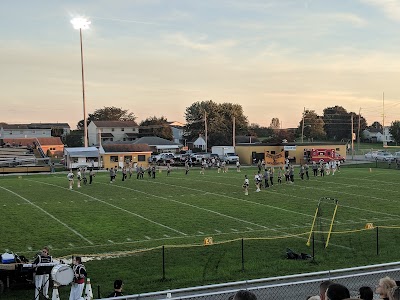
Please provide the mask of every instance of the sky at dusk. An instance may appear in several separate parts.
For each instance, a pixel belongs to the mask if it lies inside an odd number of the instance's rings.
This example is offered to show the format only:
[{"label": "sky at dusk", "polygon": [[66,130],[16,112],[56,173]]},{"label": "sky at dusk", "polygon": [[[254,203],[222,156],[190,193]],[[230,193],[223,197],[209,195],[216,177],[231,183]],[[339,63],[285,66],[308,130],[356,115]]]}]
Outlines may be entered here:
[{"label": "sky at dusk", "polygon": [[117,106],[133,112],[139,121],[151,116],[164,116],[171,121],[185,121],[185,108],[197,101],[212,100],[218,103],[229,102],[240,104],[250,123],[268,126],[272,118],[278,117],[284,127],[298,127],[304,107],[321,115],[325,107],[340,105],[349,111],[360,112],[370,125],[373,121],[382,121],[384,92],[385,96],[385,125],[400,118],[400,0],[186,0],[18,0],[3,2],[0,11],[0,52],[1,122],[16,123],[45,122],[68,122],[73,130],[79,120],[83,119],[79,33],[69,21],[76,16],[85,16],[93,23],[83,33],[83,39],[87,108],[88,113],[105,106]]}]

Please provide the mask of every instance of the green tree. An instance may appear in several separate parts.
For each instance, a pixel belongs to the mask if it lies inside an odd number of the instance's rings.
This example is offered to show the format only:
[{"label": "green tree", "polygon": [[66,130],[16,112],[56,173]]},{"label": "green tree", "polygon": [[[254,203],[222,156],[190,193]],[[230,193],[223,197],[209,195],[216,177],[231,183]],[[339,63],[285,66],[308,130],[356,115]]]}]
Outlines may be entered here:
[{"label": "green tree", "polygon": [[280,129],[281,126],[279,118],[272,118],[271,122],[269,127],[272,129],[277,130],[275,129]]},{"label": "green tree", "polygon": [[233,117],[235,117],[236,129],[236,134],[238,135],[247,133],[248,127],[247,117],[243,113],[241,105],[229,103],[218,104],[209,99],[208,101],[195,102],[191,106],[187,107],[185,112],[186,124],[185,130],[187,139],[192,140],[200,135],[205,136],[205,118],[207,119],[208,139],[208,147],[215,145],[232,145],[233,129]]},{"label": "green tree", "polygon": [[173,139],[173,135],[172,130],[167,120],[164,116],[158,118],[155,116],[151,117],[149,117],[140,123],[140,127],[139,130],[140,134],[147,135],[157,136],[166,139],[171,140]]},{"label": "green tree", "polygon": [[393,139],[396,143],[396,144],[400,144],[400,122],[399,120],[395,120],[397,121],[392,122],[390,127],[389,129],[389,133],[392,135]]},{"label": "green tree", "polygon": [[69,134],[65,136],[65,143],[67,147],[82,147],[83,145],[83,134],[84,136],[83,130],[71,130]]},{"label": "green tree", "polygon": [[349,113],[350,117],[350,123],[351,121],[351,116],[353,116],[353,131],[358,137],[358,132],[359,120],[360,118],[360,139],[362,139],[362,134],[363,130],[367,128],[367,123],[364,117],[359,115],[354,112],[351,112]]},{"label": "green tree", "polygon": [[260,126],[260,125],[252,122],[248,128],[248,134],[251,135],[262,138],[268,138],[273,135],[273,130],[269,127]]},{"label": "green tree", "polygon": [[346,109],[340,106],[335,106],[333,107],[328,107],[324,109],[323,114],[324,127],[327,137],[327,139],[332,140],[351,139],[351,123],[350,116]]},{"label": "green tree", "polygon": [[[129,113],[128,110],[123,109],[112,106],[113,107],[104,107],[100,109],[96,109],[93,113],[88,115],[87,122],[88,125],[91,121],[135,121],[136,117],[133,113]],[[84,124],[84,120],[80,120],[77,125],[77,129],[79,130],[83,130]]]},{"label": "green tree", "polygon": [[279,129],[281,130],[276,130],[273,135],[269,138],[263,140],[263,142],[277,143],[281,143],[285,140],[288,142],[293,142],[295,139],[295,130],[289,129]]},{"label": "green tree", "polygon": [[382,132],[383,128],[382,124],[380,122],[376,121],[374,121],[369,128],[373,128],[378,130],[378,131]]},{"label": "green tree", "polygon": [[306,140],[311,139],[312,141],[315,140],[323,140],[326,138],[326,134],[324,128],[324,121],[322,117],[316,114],[314,110],[306,110],[304,113],[304,131],[303,128],[303,117],[300,121],[296,131],[296,134],[301,137],[302,131],[303,133],[305,141]]}]

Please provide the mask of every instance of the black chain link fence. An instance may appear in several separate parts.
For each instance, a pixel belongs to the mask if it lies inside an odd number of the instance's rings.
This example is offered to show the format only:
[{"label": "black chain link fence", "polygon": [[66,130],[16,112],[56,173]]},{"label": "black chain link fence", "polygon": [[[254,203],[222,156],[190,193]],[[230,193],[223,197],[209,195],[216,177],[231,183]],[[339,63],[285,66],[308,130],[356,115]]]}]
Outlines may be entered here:
[{"label": "black chain link fence", "polygon": [[[359,288],[363,286],[368,286],[375,290],[380,278],[388,276],[397,281],[400,280],[400,262],[395,264],[381,265],[377,265],[366,267],[327,271],[289,276],[286,276],[225,284],[213,285],[203,287],[166,291],[155,293],[140,294],[106,299],[146,300],[161,299],[214,300],[227,300],[239,290],[247,290],[252,292],[256,295],[258,299],[273,300],[304,300],[311,296],[319,294],[319,287],[322,282],[328,280],[344,285],[349,289],[351,296],[357,298],[359,295]],[[374,299],[379,299],[379,295],[376,294]]]}]

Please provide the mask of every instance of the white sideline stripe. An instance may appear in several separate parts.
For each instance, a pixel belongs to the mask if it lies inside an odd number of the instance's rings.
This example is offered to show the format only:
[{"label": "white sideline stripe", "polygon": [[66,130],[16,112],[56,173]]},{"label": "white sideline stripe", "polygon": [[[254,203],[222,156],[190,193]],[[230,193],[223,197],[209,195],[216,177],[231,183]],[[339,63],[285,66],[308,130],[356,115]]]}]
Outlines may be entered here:
[{"label": "white sideline stripe", "polygon": [[200,231],[197,232],[200,234],[204,234],[204,232]]},{"label": "white sideline stripe", "polygon": [[148,236],[146,236],[144,237],[148,240],[150,240],[152,239]]},{"label": "white sideline stripe", "polygon": [[249,227],[247,227],[245,228],[252,231],[253,229]]},{"label": "white sideline stripe", "polygon": [[165,237],[169,238],[170,236],[166,234],[164,234],[164,238]]},{"label": "white sideline stripe", "polygon": [[9,192],[22,199],[28,203],[35,207],[47,215],[54,220],[61,224],[68,229],[90,244],[93,245],[93,242],[92,242],[74,229],[69,226],[65,223],[39,206],[35,204],[29,200],[18,194],[8,189],[1,186],[0,187],[0,188]]},{"label": "white sideline stripe", "polygon": [[[174,202],[187,206],[205,211],[221,216],[226,218],[233,219],[233,220],[241,222],[260,227],[265,229],[270,230],[268,227],[259,224],[244,220],[234,217],[221,213],[208,209],[204,208],[194,205],[182,202],[164,197],[151,194],[141,191],[116,184],[117,185],[112,185],[112,186],[130,190],[148,195],[152,196],[153,197],[160,198],[165,200]],[[159,184],[163,183],[157,182],[155,183]],[[104,183],[99,183],[102,184]],[[212,194],[214,193],[209,193]]]},{"label": "white sideline stripe", "polygon": [[[90,198],[112,207],[133,215],[143,219],[147,221],[165,228],[178,233],[182,235],[187,235],[187,234],[160,223],[154,221],[143,216],[127,210],[123,208],[117,206],[89,195],[75,190],[74,192],[75,192]],[[68,188],[67,188],[53,184],[42,182],[41,181],[29,180],[31,181],[43,184],[52,186],[63,189],[68,190]],[[107,185],[113,186],[115,186],[111,184]],[[28,180],[30,179],[26,179],[24,180]]]},{"label": "white sideline stripe", "polygon": [[111,240],[108,240],[108,242],[113,243],[115,243]]},{"label": "white sideline stripe", "polygon": [[216,229],[214,230],[218,233],[221,233],[222,231]]}]

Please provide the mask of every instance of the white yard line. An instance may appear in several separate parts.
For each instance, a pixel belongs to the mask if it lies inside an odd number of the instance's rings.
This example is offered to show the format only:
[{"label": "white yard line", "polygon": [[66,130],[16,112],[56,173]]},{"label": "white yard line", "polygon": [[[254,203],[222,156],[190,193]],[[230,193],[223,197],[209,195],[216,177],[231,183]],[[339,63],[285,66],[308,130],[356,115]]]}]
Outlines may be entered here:
[{"label": "white yard line", "polygon": [[[315,182],[323,184],[340,185],[351,188],[358,188],[361,186],[354,184],[350,184],[340,183],[336,181],[335,182],[331,182],[317,180],[312,182]],[[385,189],[381,189],[367,185],[363,185],[363,188],[366,189],[370,189],[379,191],[384,192],[390,192],[398,194],[400,192],[397,190]],[[400,202],[400,201],[392,200],[392,201],[396,202]],[[357,178],[354,178],[351,180],[355,179]],[[347,177],[346,179],[348,179]]]},{"label": "white yard line", "polygon": [[[300,188],[307,189],[320,190],[330,192],[336,192],[341,193],[347,195],[361,197],[367,197],[369,196],[366,196],[355,194],[345,192],[341,192],[336,190],[331,190],[319,188],[311,187],[300,186],[292,185],[288,185],[294,188]],[[400,218],[400,215],[397,215],[383,212],[375,211],[367,209],[359,208],[351,206],[340,204],[341,207],[344,207],[362,211],[364,211],[372,213],[386,215],[391,217]],[[377,200],[384,200],[381,198],[373,197],[369,197]],[[285,195],[293,197],[298,197],[292,195],[282,194]]]},{"label": "white yard line", "polygon": [[[90,198],[99,202],[107,205],[135,216],[145,220],[149,222],[165,228],[178,233],[182,235],[186,235],[188,234],[182,232],[163,224],[154,221],[143,216],[127,210],[125,209],[97,198],[81,192],[74,190],[71,191],[74,192]],[[70,189],[57,185],[43,182],[29,179],[24,179],[31,181],[47,185],[52,186],[66,190]]]},{"label": "white yard line", "polygon": [[[203,190],[188,187],[175,185],[176,184],[169,184],[161,182],[157,182],[157,184],[159,184],[171,186],[185,189],[192,190],[209,194],[219,196],[236,200],[252,204],[268,207],[274,209],[283,211],[291,213],[305,216],[313,218],[314,216],[315,215],[307,214],[303,213],[278,207],[266,204],[234,197],[223,194],[216,193],[210,192],[206,192]],[[211,181],[197,180],[187,179],[187,180],[204,182],[217,184],[221,184],[235,187],[239,187],[236,185],[229,184],[223,183],[218,183]],[[271,191],[265,190],[269,193]],[[148,183],[152,183],[154,182],[150,182]],[[182,178],[185,179],[187,178]]]},{"label": "white yard line", "polygon": [[[121,186],[117,184],[111,184],[99,183],[102,184],[116,187],[131,190],[140,193],[144,194],[157,198],[177,203],[194,208],[201,210],[218,215],[219,216],[235,220],[236,221],[244,223],[249,224],[266,229],[270,229],[266,226],[262,225],[252,222],[234,217],[208,209],[176,200],[161,196],[155,195],[135,189],[123,186]],[[162,184],[163,183],[157,182],[154,183],[158,184]]]},{"label": "white yard line", "polygon": [[[348,208],[367,212],[385,215],[396,218],[400,218],[400,216],[398,215],[389,214],[389,213],[375,211],[351,206],[340,204],[340,206]],[[296,196],[294,195],[282,193],[278,193],[276,189],[271,189],[267,190],[264,190],[270,193],[272,193],[286,196],[294,198],[305,199],[316,202],[318,202],[318,200]],[[318,188],[311,187],[305,186],[300,186],[293,184],[295,185],[286,185],[294,188],[315,189],[320,189]],[[324,191],[334,192],[338,192],[337,190],[331,191],[333,190],[326,190]],[[224,183],[222,184],[227,185],[235,186],[237,185],[228,184]],[[354,195],[359,197],[363,197],[362,195],[354,194]],[[372,197],[381,200],[385,200],[382,198]],[[238,178],[232,176],[228,178]],[[208,181],[206,182],[213,183],[212,181]],[[346,192],[341,192],[344,193]],[[368,196],[363,196],[366,197]]]},{"label": "white yard line", "polygon": [[65,227],[84,240],[90,244],[93,245],[93,242],[92,242],[77,231],[65,223],[39,206],[35,204],[29,200],[22,196],[6,188],[0,186],[0,188],[11,193],[35,207],[41,211],[54,220],[61,224]]},{"label": "white yard line", "polygon": [[[154,197],[161,198],[170,201],[181,203],[181,204],[193,207],[213,213],[218,215],[239,221],[250,224],[267,229],[267,230],[274,231],[273,229],[259,224],[240,219],[227,215],[214,211],[193,205],[187,203],[183,203],[179,201],[170,199],[160,196],[152,195]],[[176,186],[176,185],[150,181],[142,181],[149,183],[161,184],[170,186],[174,186],[180,188],[185,188],[195,190],[201,192],[219,196],[230,198],[236,200],[244,201],[253,203],[253,202],[233,197],[205,191],[181,186]],[[149,195],[151,194],[137,190],[117,185],[113,185],[113,186],[127,189],[142,193]],[[331,243],[332,247],[333,246],[350,250],[353,249],[348,247]],[[282,231],[276,231],[278,232],[291,235],[292,234]],[[295,236],[293,237],[306,240],[306,238]],[[276,208],[278,207],[271,207],[278,209],[282,210],[287,211],[286,209]],[[311,215],[304,214],[302,213],[297,213],[304,215],[314,217]],[[260,203],[255,202],[254,204],[264,205]],[[294,212],[293,210],[288,212]],[[270,207],[269,205],[265,205],[266,206]]]}]

